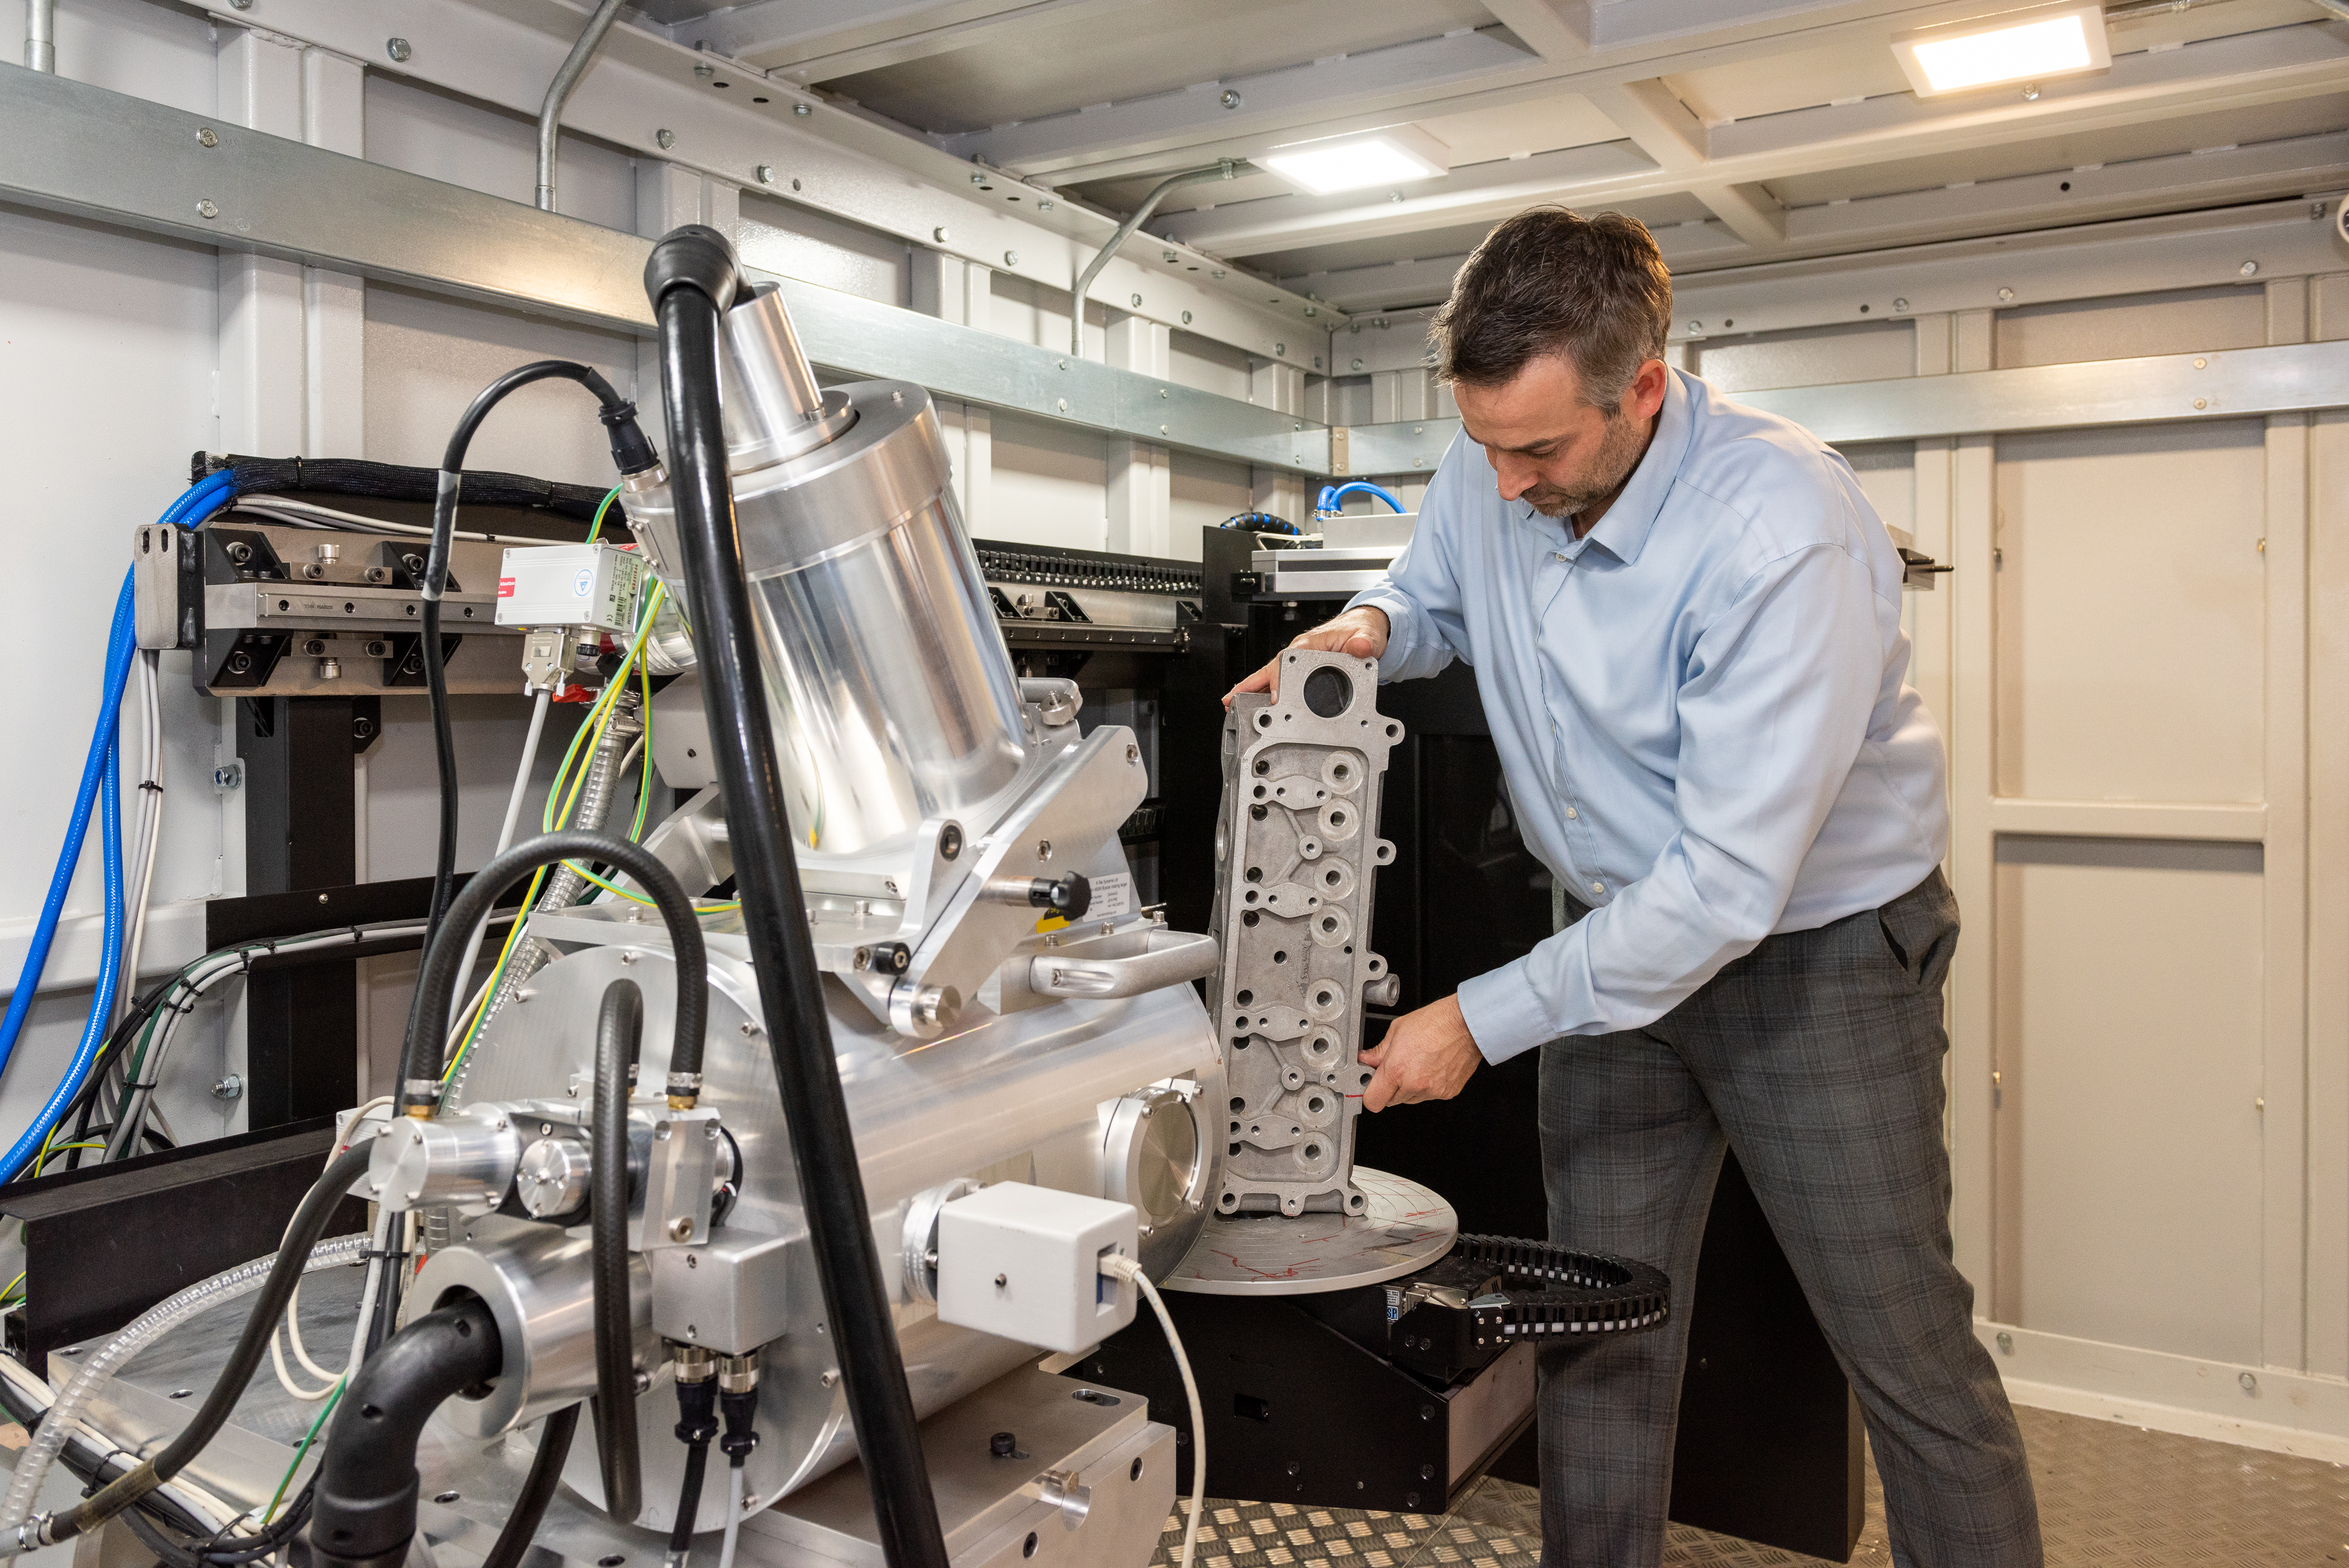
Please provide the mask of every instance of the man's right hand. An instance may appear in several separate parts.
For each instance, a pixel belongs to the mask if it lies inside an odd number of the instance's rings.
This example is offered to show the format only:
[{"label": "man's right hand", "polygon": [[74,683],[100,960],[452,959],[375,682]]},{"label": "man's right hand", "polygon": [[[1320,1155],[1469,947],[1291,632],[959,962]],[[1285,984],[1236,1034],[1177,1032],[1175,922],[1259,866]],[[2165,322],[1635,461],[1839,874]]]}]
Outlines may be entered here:
[{"label": "man's right hand", "polygon": [[[1322,625],[1294,639],[1288,648],[1325,651],[1341,651],[1356,658],[1376,659],[1384,654],[1392,627],[1385,612],[1367,605],[1347,610]],[[1277,678],[1280,660],[1277,658],[1227,691],[1222,701],[1228,709],[1235,696],[1244,692],[1265,691],[1277,693]]]}]

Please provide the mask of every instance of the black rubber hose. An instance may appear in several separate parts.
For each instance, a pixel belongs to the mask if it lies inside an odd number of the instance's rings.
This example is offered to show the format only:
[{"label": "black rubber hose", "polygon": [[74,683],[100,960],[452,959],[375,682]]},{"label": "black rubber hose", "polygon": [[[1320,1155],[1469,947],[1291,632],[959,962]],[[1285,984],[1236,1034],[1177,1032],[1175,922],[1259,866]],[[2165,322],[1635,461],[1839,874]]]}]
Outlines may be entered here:
[{"label": "black rubber hose", "polygon": [[604,862],[638,881],[650,894],[667,928],[676,960],[675,1027],[666,1092],[689,1105],[700,1088],[703,1037],[708,1010],[708,980],[703,936],[691,902],[669,869],[644,846],[612,836],[579,830],[563,830],[524,841],[496,857],[470,878],[428,947],[413,997],[403,1057],[400,1108],[409,1114],[428,1112],[439,1103],[441,1054],[469,933],[505,889],[536,868],[567,859]]},{"label": "black rubber hose", "polygon": [[363,1363],[342,1399],[327,1429],[310,1532],[313,1562],[338,1568],[399,1568],[416,1532],[420,1480],[415,1460],[424,1423],[447,1398],[497,1377],[505,1361],[500,1334],[487,1303],[468,1295],[412,1322]]},{"label": "black rubber hose", "polygon": [[718,399],[719,313],[732,302],[738,283],[731,246],[715,230],[689,224],[657,242],[646,269],[657,325],[673,493],[703,679],[702,691],[734,855],[745,934],[758,981],[763,1023],[790,1134],[798,1186],[886,1563],[893,1568],[947,1568],[948,1562],[874,1241],[808,924],[734,527]]},{"label": "black rubber hose", "polygon": [[557,1488],[578,1425],[579,1407],[574,1404],[549,1416],[543,1424],[538,1449],[512,1510],[481,1568],[517,1568],[533,1544],[537,1529]]},{"label": "black rubber hose", "polygon": [[447,584],[450,554],[466,456],[473,435],[498,403],[519,388],[553,378],[577,381],[597,399],[616,465],[624,475],[654,468],[658,461],[636,422],[635,404],[624,399],[595,369],[571,361],[543,360],[518,367],[497,379],[474,398],[453,430],[438,474],[429,551],[421,593],[421,651],[435,741],[439,794],[439,835],[428,929],[436,934],[449,905],[454,871],[458,815],[458,786],[440,628],[440,601]]},{"label": "black rubber hose", "polygon": [[39,1545],[60,1542],[88,1532],[170,1480],[219,1433],[259,1365],[313,1250],[352,1184],[366,1171],[371,1150],[365,1143],[355,1145],[332,1161],[297,1209],[274,1264],[226,1364],[202,1404],[186,1426],[160,1452],[90,1498],[56,1515],[39,1532]]},{"label": "black rubber hose", "polygon": [[598,1018],[591,1115],[590,1216],[596,1392],[594,1412],[600,1469],[609,1516],[618,1523],[632,1523],[641,1510],[641,1470],[638,1446],[628,1242],[628,1071],[643,1031],[641,993],[633,981],[615,980],[605,992]]}]

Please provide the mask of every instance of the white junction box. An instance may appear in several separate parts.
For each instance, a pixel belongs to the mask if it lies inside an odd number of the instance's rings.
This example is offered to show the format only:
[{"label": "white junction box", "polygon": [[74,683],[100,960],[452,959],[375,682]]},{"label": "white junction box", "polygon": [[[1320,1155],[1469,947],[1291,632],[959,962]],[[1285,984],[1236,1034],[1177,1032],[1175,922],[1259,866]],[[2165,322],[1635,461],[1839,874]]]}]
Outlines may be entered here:
[{"label": "white junction box", "polygon": [[494,616],[498,626],[591,628],[619,634],[634,633],[644,565],[636,554],[599,541],[592,544],[511,547],[504,551]]},{"label": "white junction box", "polygon": [[1138,1295],[1133,1284],[1100,1273],[1102,1254],[1137,1255],[1138,1218],[1132,1206],[1018,1182],[1002,1182],[946,1205],[937,1212],[937,1314],[941,1321],[1057,1351],[1072,1352],[1092,1346],[1132,1322]]}]

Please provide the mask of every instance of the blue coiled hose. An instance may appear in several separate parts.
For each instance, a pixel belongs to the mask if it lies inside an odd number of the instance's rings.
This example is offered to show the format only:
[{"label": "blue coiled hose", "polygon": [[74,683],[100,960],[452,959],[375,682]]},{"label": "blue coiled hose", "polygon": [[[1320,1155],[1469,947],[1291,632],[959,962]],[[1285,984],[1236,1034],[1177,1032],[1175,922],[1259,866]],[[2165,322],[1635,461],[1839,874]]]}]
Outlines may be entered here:
[{"label": "blue coiled hose", "polygon": [[[93,807],[99,805],[106,896],[103,952],[92,1008],[68,1069],[31,1126],[0,1160],[0,1181],[9,1180],[39,1148],[88,1073],[104,1039],[119,976],[125,916],[119,779],[119,711],[136,646],[133,575],[126,571],[114,610],[97,722],[66,837],[18,981],[0,1024],[0,1074],[10,1062],[45,971],[64,905],[78,865]],[[161,522],[180,525],[201,520],[233,496],[233,480],[222,472],[182,493],[162,514]]]}]

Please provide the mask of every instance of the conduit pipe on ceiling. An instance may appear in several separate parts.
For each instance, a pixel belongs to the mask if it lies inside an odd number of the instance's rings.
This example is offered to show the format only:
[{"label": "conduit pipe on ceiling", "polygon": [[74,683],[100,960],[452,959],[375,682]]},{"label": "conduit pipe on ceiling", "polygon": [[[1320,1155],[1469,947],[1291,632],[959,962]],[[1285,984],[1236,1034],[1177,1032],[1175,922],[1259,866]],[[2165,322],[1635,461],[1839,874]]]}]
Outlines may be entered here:
[{"label": "conduit pipe on ceiling", "polygon": [[1073,289],[1071,318],[1071,356],[1082,358],[1083,308],[1089,288],[1102,269],[1171,192],[1181,187],[1210,181],[1227,181],[1257,171],[1244,161],[1226,159],[1216,164],[1174,174],[1155,185],[1081,274]]},{"label": "conduit pipe on ceiling", "polygon": [[26,67],[35,71],[54,74],[56,67],[55,31],[55,0],[26,0],[26,29],[23,60]]},{"label": "conduit pipe on ceiling", "polygon": [[599,51],[621,7],[623,0],[601,0],[549,86],[539,118],[537,141],[536,205],[541,211],[556,211],[556,161],[560,113]]}]

